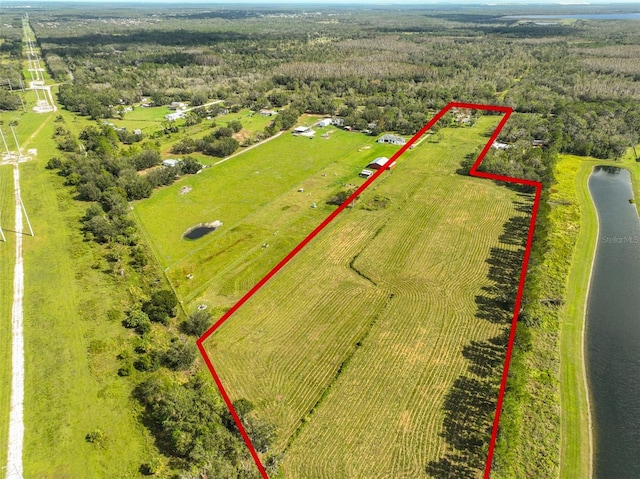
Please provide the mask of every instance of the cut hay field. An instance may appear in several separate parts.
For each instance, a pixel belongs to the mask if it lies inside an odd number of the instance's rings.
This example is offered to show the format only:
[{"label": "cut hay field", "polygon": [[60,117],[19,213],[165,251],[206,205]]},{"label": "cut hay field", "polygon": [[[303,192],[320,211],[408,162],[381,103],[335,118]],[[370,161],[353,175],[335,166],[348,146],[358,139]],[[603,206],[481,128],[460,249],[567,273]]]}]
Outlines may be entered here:
[{"label": "cut hay field", "polygon": [[[255,414],[273,423],[277,427],[276,441],[269,453],[285,453],[278,477],[290,479],[339,478],[427,478],[426,468],[446,453],[449,446],[441,434],[446,415],[445,398],[461,375],[470,374],[463,349],[472,342],[486,342],[504,332],[503,318],[481,319],[480,301],[495,284],[488,259],[499,250],[505,255],[520,255],[501,237],[508,219],[525,216],[516,205],[523,199],[513,191],[485,180],[455,174],[463,157],[488,140],[481,134],[498,121],[498,117],[482,117],[473,128],[442,130],[439,143],[424,143],[402,156],[392,174],[385,174],[361,196],[354,209],[347,209],[269,283],[259,291],[206,341],[205,347],[232,400],[247,398],[256,405]],[[386,200],[387,208],[368,210],[375,197]]]},{"label": "cut hay field", "polygon": [[[331,211],[324,202],[345,184],[360,184],[363,180],[356,175],[373,159],[382,155],[390,156],[397,150],[393,146],[377,144],[373,138],[328,127],[319,131],[317,137],[311,140],[287,133],[228,161],[204,170],[200,174],[182,178],[171,186],[155,192],[152,197],[134,204],[135,214],[157,256],[181,298],[186,302],[196,298],[211,305],[231,304],[253,285]],[[182,239],[183,233],[193,225],[216,220],[224,222],[222,228],[198,240],[193,241]],[[319,138],[323,130],[331,132],[329,139]],[[187,194],[180,194],[183,187],[192,188]]]}]

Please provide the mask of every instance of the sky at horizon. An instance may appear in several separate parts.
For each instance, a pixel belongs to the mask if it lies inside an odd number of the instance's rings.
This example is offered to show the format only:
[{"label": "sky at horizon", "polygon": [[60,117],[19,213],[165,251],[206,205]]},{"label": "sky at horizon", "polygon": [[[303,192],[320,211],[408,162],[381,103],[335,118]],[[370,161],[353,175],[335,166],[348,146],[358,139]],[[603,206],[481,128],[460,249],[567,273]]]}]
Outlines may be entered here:
[{"label": "sky at horizon", "polygon": [[[440,0],[350,0],[344,1],[332,0],[203,0],[187,0],[179,3],[183,5],[187,4],[218,5],[223,4],[228,5],[232,4],[273,5],[283,4],[298,5],[339,5],[343,6],[356,5],[446,5],[452,6],[461,5],[496,6],[534,6],[538,5],[563,6],[603,7],[623,4],[628,5],[636,4],[640,11],[640,2],[636,0],[619,0],[607,2],[596,1],[592,2],[581,0],[536,0],[532,1],[504,0],[456,0],[452,1]],[[32,0],[2,0],[0,3],[7,3],[25,5],[47,3],[82,3],[86,4],[95,3],[128,3],[132,4],[149,3],[176,3],[175,0]]]}]

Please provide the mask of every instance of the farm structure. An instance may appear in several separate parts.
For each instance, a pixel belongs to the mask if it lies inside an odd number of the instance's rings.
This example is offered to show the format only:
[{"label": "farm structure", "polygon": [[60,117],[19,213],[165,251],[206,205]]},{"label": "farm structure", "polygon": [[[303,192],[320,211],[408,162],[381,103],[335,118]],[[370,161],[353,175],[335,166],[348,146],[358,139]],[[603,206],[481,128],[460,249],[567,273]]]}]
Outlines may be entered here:
[{"label": "farm structure", "polygon": [[[377,170],[383,167],[390,160],[386,157],[379,157],[375,159],[375,160],[368,164],[367,168],[375,170]],[[392,161],[391,163],[386,166],[386,170],[390,170],[396,165],[396,161]]]},{"label": "farm structure", "polygon": [[272,116],[277,114],[277,112],[273,110],[265,109],[261,109],[260,111],[259,109],[259,114],[263,116]]},{"label": "farm structure", "polygon": [[294,136],[299,136],[312,137],[315,135],[315,131],[309,127],[304,126],[301,126],[294,128],[293,133]]},{"label": "farm structure", "polygon": [[183,117],[184,115],[183,111],[176,111],[176,112],[165,115],[165,119],[166,119],[170,122],[176,121],[177,120]]},{"label": "farm structure", "polygon": [[162,162],[162,164],[163,166],[168,167],[174,167],[183,161],[180,159],[167,159]]},{"label": "farm structure", "polygon": [[507,149],[511,147],[511,145],[504,143],[496,141],[495,140],[492,144],[492,147],[496,149],[503,150]]},{"label": "farm structure", "polygon": [[317,126],[320,127],[324,127],[328,126],[332,124],[332,120],[330,118],[326,118],[319,121],[318,120]]},{"label": "farm structure", "polygon": [[377,142],[382,143],[384,143],[396,145],[403,145],[407,142],[406,141],[405,139],[399,136],[391,134],[385,134],[378,139]]},{"label": "farm structure", "polygon": [[360,177],[367,178],[371,177],[373,175],[373,171],[365,169],[363,169],[359,174]]}]

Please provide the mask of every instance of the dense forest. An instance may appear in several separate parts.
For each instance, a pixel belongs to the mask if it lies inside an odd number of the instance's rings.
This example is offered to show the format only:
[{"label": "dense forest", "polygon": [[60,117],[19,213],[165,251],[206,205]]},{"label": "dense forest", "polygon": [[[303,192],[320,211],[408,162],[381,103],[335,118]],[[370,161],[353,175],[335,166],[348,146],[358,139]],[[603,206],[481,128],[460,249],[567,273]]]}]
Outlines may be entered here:
[{"label": "dense forest", "polygon": [[[615,159],[640,141],[640,33],[633,23],[622,21],[582,21],[534,22],[480,11],[456,13],[419,9],[412,10],[327,8],[317,12],[280,8],[205,10],[186,8],[163,11],[138,7],[127,12],[105,10],[104,16],[79,7],[71,10],[31,9],[31,23],[48,69],[60,86],[57,99],[68,110],[98,120],[126,117],[126,107],[145,101],[157,106],[182,101],[194,106],[221,99],[227,109],[283,109],[257,140],[292,127],[303,112],[340,116],[346,125],[376,135],[387,130],[409,135],[418,131],[439,108],[452,101],[508,105],[516,110],[498,138],[510,148],[491,150],[481,169],[541,181],[547,187],[553,184],[553,167],[559,152]],[[174,293],[163,287],[128,209],[128,201],[145,198],[180,175],[197,173],[203,165],[187,156],[175,167],[157,168],[162,158],[152,140],[122,135],[106,125],[85,128],[77,138],[58,116],[54,138],[61,153],[47,163],[88,207],[81,226],[87,240],[110,245],[106,257],[112,273],[139,275],[150,300],[134,302],[121,323],[139,336],[129,352],[120,356],[122,377],[138,372],[142,378],[133,394],[144,410],[144,422],[154,434],[159,447],[182,477],[253,478],[256,472],[234,424],[213,387],[193,367],[198,352],[183,336],[203,334],[212,317],[203,311],[183,318]],[[514,370],[520,375],[509,383],[506,418],[495,462],[495,475],[511,470],[507,444],[517,442],[526,429],[518,421],[518,407],[526,402],[522,354],[531,352],[530,336],[540,321],[526,306],[537,302],[535,281],[528,283],[521,322],[527,326],[519,332]],[[214,126],[202,139],[183,138],[172,146],[172,153],[184,155],[199,152],[224,158],[240,146],[232,136],[242,125]],[[251,415],[252,405],[242,399],[235,409],[263,453],[274,433],[270,425]],[[2,81],[16,85],[25,80],[17,63],[0,64],[0,110],[16,110],[22,105]],[[0,51],[21,59],[20,17],[14,18],[12,28],[3,28]],[[531,258],[532,270],[543,260],[546,231],[545,208],[540,209],[537,249]],[[557,475],[557,459],[539,461],[536,478]],[[194,123],[217,113],[211,109],[189,116]],[[161,341],[151,341],[152,326],[165,329]],[[557,411],[549,404],[550,427],[558,427]],[[143,465],[144,473],[153,474],[160,465],[153,462]],[[461,165],[463,175],[478,155],[469,156]],[[277,458],[269,458],[269,467],[277,469]],[[482,465],[470,464],[472,477]],[[163,135],[178,127],[167,123]],[[171,373],[190,371],[188,379]],[[508,13],[522,13],[514,6]]]},{"label": "dense forest", "polygon": [[546,24],[488,15],[456,15],[419,11],[371,12],[340,10],[313,13],[269,9],[221,15],[186,10],[164,15],[142,10],[131,18],[98,19],[88,14],[39,13],[32,23],[49,70],[58,81],[74,80],[61,88],[60,101],[69,109],[98,118],[118,115],[117,105],[130,105],[144,97],[159,105],[175,101],[197,101],[201,98],[223,99],[228,107],[235,105],[257,109],[289,105],[300,111],[344,116],[346,124],[362,130],[367,124],[376,123],[376,131],[395,131],[405,134],[415,133],[433,112],[452,100],[509,105],[518,112],[536,114],[535,139],[555,144],[558,151],[605,158],[619,156],[626,147],[637,142],[640,123],[640,63],[639,34],[623,22],[584,22]]}]

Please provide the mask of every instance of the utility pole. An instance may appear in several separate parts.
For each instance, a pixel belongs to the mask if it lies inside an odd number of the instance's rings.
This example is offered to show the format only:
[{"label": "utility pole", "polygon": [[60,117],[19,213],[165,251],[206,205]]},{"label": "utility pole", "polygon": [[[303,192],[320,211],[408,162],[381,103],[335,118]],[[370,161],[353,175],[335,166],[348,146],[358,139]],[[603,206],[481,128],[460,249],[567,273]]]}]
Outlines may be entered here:
[{"label": "utility pole", "polygon": [[5,149],[7,156],[10,156],[11,154],[8,148],[8,146],[4,135],[1,128],[0,129],[0,136],[2,139]]},{"label": "utility pole", "polygon": [[23,155],[22,152],[21,148],[18,142],[17,136],[14,129],[12,125],[10,125],[10,128],[13,134],[14,139],[18,150],[19,155],[18,159],[21,159]]},{"label": "utility pole", "polygon": [[6,243],[6,238],[2,229],[1,219],[0,222],[0,235],[2,239],[2,241]]}]

